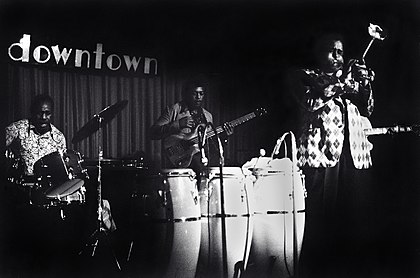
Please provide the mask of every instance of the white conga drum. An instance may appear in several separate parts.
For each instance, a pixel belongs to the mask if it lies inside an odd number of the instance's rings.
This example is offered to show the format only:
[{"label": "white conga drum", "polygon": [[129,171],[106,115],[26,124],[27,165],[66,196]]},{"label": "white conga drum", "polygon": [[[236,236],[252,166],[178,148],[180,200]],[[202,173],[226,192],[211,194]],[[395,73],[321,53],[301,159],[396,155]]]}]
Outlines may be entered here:
[{"label": "white conga drum", "polygon": [[301,249],[304,231],[305,216],[304,189],[303,178],[298,170],[293,171],[291,159],[286,158],[278,159],[260,158],[260,166],[265,163],[261,163],[264,159],[267,163],[263,168],[251,168],[249,169],[254,177],[254,194],[255,198],[253,235],[249,262],[249,266],[247,272],[252,277],[255,275],[262,275],[272,277],[290,277],[294,276],[296,271]]},{"label": "white conga drum", "polygon": [[[197,274],[198,277],[226,277],[233,277],[241,275],[246,267],[249,253],[252,236],[252,218],[250,214],[252,210],[252,193],[253,189],[252,182],[246,178],[239,167],[224,167],[222,170],[224,200],[222,200],[221,181],[220,169],[217,167],[209,168],[208,178],[201,182],[200,195],[201,217],[201,238],[200,253]],[[224,214],[221,209],[222,201],[224,201]]]},{"label": "white conga drum", "polygon": [[147,178],[143,178],[135,193],[133,217],[138,218],[132,232],[132,244],[129,256],[130,266],[136,273],[156,277],[195,277],[199,253],[201,231],[200,214],[200,206],[196,184],[195,173],[190,169],[164,169],[158,174]]}]

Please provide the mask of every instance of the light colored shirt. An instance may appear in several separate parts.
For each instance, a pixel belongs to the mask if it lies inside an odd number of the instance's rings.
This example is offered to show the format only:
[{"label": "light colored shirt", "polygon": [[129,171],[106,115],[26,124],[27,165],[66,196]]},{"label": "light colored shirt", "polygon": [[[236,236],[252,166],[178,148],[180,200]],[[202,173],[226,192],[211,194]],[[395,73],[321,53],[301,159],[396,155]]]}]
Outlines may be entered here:
[{"label": "light colored shirt", "polygon": [[[186,104],[182,102],[178,102],[171,106],[165,108],[162,114],[150,129],[152,139],[163,139],[169,136],[169,135],[182,133],[187,134],[191,133],[194,130],[190,128],[179,128],[179,120],[187,116],[192,116]],[[211,123],[213,122],[213,118],[211,113],[203,108],[203,113],[206,121]]]},{"label": "light colored shirt", "polygon": [[66,140],[62,132],[57,129],[56,127],[51,124],[51,131],[44,134],[40,135],[35,132],[35,127],[31,124],[30,124],[28,119],[24,119],[15,122],[6,127],[6,147],[10,146],[13,143],[17,143],[19,153],[24,165],[24,171],[26,175],[32,175],[34,174],[33,170],[35,162],[44,156],[57,151],[65,152],[66,148]]}]

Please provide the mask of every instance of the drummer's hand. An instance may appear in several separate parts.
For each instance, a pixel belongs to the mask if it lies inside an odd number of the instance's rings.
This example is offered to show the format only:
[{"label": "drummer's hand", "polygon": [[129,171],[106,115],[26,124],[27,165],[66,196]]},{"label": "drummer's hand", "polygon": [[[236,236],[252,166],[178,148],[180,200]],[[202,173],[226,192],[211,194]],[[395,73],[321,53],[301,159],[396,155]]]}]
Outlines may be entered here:
[{"label": "drummer's hand", "polygon": [[227,135],[229,136],[233,134],[234,132],[234,128],[231,124],[227,122],[228,123],[224,123],[223,126],[223,128]]},{"label": "drummer's hand", "polygon": [[185,128],[192,128],[194,125],[194,121],[192,117],[191,116],[187,116],[182,118],[179,120],[179,127],[180,129]]}]

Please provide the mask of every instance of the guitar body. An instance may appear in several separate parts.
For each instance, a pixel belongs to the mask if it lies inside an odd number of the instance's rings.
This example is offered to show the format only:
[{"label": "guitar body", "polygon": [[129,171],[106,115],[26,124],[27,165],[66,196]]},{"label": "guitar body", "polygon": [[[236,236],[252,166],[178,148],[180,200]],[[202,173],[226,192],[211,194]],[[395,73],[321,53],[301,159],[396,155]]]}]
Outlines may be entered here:
[{"label": "guitar body", "polygon": [[192,158],[195,154],[199,152],[199,148],[197,144],[191,141],[192,139],[197,138],[197,131],[198,127],[189,134],[175,134],[168,137],[164,139],[164,146],[166,155],[171,163],[175,166],[181,168],[186,168],[191,164]]},{"label": "guitar body", "polygon": [[[164,139],[163,143],[166,154],[169,160],[175,167],[184,168],[188,167],[191,163],[193,156],[200,151],[198,144],[198,131],[199,127],[204,125],[198,125],[193,131],[187,134],[182,133],[178,134],[171,135]],[[245,115],[235,120],[228,122],[233,127],[237,126],[246,122],[258,116],[266,114],[267,112],[265,109],[261,108],[255,111]],[[223,126],[219,126],[211,130],[207,129],[206,136],[205,134],[204,142],[209,138],[220,133],[224,132]]]},{"label": "guitar body", "polygon": [[[367,117],[363,116],[361,116],[362,127],[364,131],[372,129],[372,125],[370,121]],[[365,131],[365,135],[367,143],[367,147],[370,152],[373,148],[373,144],[368,140],[368,136]]]}]

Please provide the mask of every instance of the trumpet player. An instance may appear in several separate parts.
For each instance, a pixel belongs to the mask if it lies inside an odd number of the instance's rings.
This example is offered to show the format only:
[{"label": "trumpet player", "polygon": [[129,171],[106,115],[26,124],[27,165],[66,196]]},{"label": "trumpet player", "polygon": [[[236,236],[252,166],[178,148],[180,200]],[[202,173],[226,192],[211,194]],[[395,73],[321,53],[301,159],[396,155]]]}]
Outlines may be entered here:
[{"label": "trumpet player", "polygon": [[[339,34],[327,34],[318,38],[315,44],[313,53],[316,63],[314,68],[297,70],[293,79],[292,92],[300,110],[300,119],[298,139],[298,162],[306,177],[307,198],[306,203],[306,214],[307,218],[302,253],[303,271],[321,277],[340,277],[336,271],[352,271],[348,258],[352,258],[346,242],[346,236],[352,237],[358,233],[364,216],[359,194],[364,188],[369,176],[367,169],[371,167],[372,163],[370,152],[371,146],[363,132],[367,119],[371,115],[374,106],[372,90],[373,72],[367,68],[361,60],[353,60],[345,61],[344,39]],[[350,224],[355,222],[361,222],[354,225]]]}]

